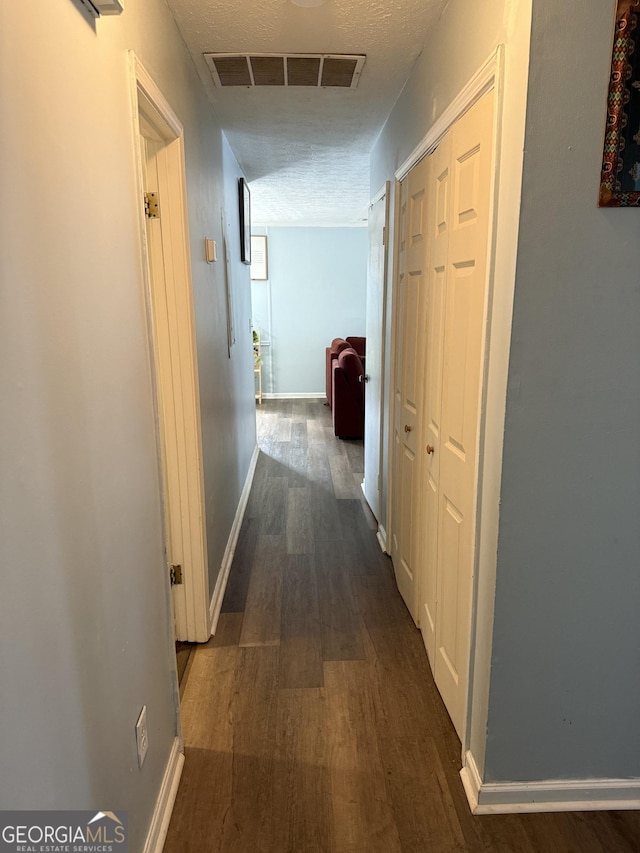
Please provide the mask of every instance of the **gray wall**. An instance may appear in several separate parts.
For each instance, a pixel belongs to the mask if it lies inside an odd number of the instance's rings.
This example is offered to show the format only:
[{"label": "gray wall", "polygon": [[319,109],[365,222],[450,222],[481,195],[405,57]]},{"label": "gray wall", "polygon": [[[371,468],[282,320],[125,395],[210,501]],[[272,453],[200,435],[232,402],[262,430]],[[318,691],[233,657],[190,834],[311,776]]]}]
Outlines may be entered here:
[{"label": "gray wall", "polygon": [[[3,588],[0,600],[0,714],[0,809],[127,809],[133,852],[142,848],[177,727],[172,670],[175,666],[168,617],[156,439],[135,178],[127,50],[133,47],[184,123],[203,421],[209,548],[214,580],[255,442],[249,324],[249,285],[247,268],[233,262],[238,343],[228,359],[221,269],[202,262],[203,237],[221,238],[223,218],[237,229],[235,197],[229,189],[239,174],[164,0],[129,1],[124,15],[93,22],[75,0],[25,1],[0,5],[0,183],[3,202],[0,208],[0,377],[3,414],[0,424],[0,538],[2,542]],[[134,725],[142,704],[148,707],[149,753],[142,771],[137,768]]]},{"label": "gray wall", "polygon": [[268,244],[268,281],[252,281],[252,299],[253,323],[271,344],[263,349],[263,392],[279,394],[314,394],[325,397],[325,349],[334,337],[365,336],[368,237],[366,228],[271,227],[254,229],[254,233],[266,233]]},{"label": "gray wall", "polygon": [[581,0],[535,0],[534,9],[524,181],[507,410],[486,770],[487,780],[640,776],[640,557],[640,209],[604,210],[596,208],[601,161],[615,1],[589,4],[588,14]]},{"label": "gray wall", "polygon": [[[210,591],[211,596],[220,572],[229,534],[256,442],[255,403],[253,393],[253,364],[251,330],[251,304],[249,267],[240,262],[240,241],[237,181],[242,174],[225,136],[218,132],[212,136],[210,148],[203,144],[202,153],[211,158],[211,164],[201,176],[194,172],[194,200],[201,221],[197,230],[192,228],[192,237],[196,294],[196,315],[199,346],[200,391],[207,518],[207,533]],[[232,296],[233,325],[235,340],[229,355],[226,316],[222,220],[232,262],[229,269]],[[216,237],[219,260],[213,264],[204,263],[203,239],[205,235]]]},{"label": "gray wall", "polygon": [[498,44],[510,42],[520,9],[527,5],[520,0],[483,0],[481,8],[456,0],[450,0],[430,36],[372,152],[370,175],[370,188],[372,197],[404,161],[488,57]]}]

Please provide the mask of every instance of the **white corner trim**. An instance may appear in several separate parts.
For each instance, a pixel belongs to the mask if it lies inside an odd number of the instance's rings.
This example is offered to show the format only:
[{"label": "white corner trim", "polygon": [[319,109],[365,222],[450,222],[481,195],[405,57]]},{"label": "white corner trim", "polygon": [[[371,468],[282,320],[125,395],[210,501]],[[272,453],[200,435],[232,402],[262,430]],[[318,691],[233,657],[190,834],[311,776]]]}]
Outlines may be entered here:
[{"label": "white corner trim", "polygon": [[477,814],[478,802],[478,796],[482,785],[482,781],[473,755],[470,751],[466,751],[464,758],[464,763],[460,773],[462,782],[472,814]]},{"label": "white corner trim", "polygon": [[471,751],[465,754],[465,763],[460,773],[463,785],[472,813],[476,815],[494,814],[608,810],[640,810],[640,778],[630,779],[613,779],[603,778],[580,780],[552,780],[532,782],[492,783],[483,783]]},{"label": "white corner trim", "polygon": [[210,603],[209,612],[212,636],[214,635],[217,625],[234,555],[240,532],[252,484],[259,455],[259,448],[256,444],[251,460],[230,533],[215,588]]},{"label": "white corner trim", "polygon": [[442,138],[453,124],[465,113],[488,91],[494,87],[498,71],[501,66],[504,49],[504,45],[499,45],[496,49],[431,127],[422,140],[395,172],[395,176],[398,181],[404,179],[412,167],[435,149]]},{"label": "white corner trim", "polygon": [[324,399],[326,395],[326,391],[318,392],[294,392],[272,393],[263,393],[263,399]]},{"label": "white corner trim", "polygon": [[175,801],[184,763],[184,754],[182,741],[179,737],[175,737],[166,767],[162,783],[143,850],[143,853],[162,853]]},{"label": "white corner trim", "polygon": [[389,194],[390,185],[390,181],[386,181],[377,193],[371,198],[369,206],[370,208]]},{"label": "white corner trim", "polygon": [[379,523],[378,528],[376,535],[377,540],[381,549],[383,553],[388,554],[387,545],[387,536],[385,528]]}]

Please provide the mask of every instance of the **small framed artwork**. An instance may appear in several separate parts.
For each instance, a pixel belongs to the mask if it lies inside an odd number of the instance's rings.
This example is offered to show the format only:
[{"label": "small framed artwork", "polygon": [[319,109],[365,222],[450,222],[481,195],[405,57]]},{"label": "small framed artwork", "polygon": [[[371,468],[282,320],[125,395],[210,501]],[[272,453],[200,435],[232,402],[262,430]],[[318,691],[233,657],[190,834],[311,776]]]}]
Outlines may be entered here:
[{"label": "small framed artwork", "polygon": [[267,246],[267,237],[262,235],[251,235],[251,280],[268,280]]},{"label": "small framed artwork", "polygon": [[241,257],[242,262],[249,265],[251,262],[251,217],[250,190],[244,178],[240,178],[238,182],[239,194],[239,213],[240,235]]},{"label": "small framed artwork", "polygon": [[617,4],[614,39],[607,108],[607,115],[599,199],[599,207],[617,207],[640,206],[640,51],[636,47],[640,33],[640,0],[618,0]]}]

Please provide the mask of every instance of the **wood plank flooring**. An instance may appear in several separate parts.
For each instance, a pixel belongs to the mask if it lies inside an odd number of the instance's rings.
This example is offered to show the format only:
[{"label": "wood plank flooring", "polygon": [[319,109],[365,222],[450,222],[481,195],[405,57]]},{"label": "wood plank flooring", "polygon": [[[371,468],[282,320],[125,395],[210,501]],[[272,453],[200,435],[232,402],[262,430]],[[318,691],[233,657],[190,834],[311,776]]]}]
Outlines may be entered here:
[{"label": "wood plank flooring", "polygon": [[193,651],[181,693],[186,762],[165,846],[166,853],[410,853],[444,853],[448,851],[503,851],[507,853],[629,853],[640,850],[640,812],[604,812],[472,817],[459,779],[460,745],[432,680],[422,641],[395,587],[390,561],[380,551],[375,536],[375,522],[361,498],[362,442],[342,442],[333,436],[329,409],[319,401],[266,401],[258,410],[260,456],[215,637]]}]

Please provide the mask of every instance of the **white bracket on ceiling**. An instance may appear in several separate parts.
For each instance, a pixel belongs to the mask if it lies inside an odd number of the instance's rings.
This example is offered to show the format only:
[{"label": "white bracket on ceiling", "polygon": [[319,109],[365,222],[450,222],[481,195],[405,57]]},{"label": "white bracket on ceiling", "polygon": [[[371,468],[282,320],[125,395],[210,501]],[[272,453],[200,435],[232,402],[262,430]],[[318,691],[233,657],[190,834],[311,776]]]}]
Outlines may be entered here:
[{"label": "white bracket on ceiling", "polygon": [[120,15],[124,10],[124,0],[81,0],[84,6],[96,17],[103,15]]}]

